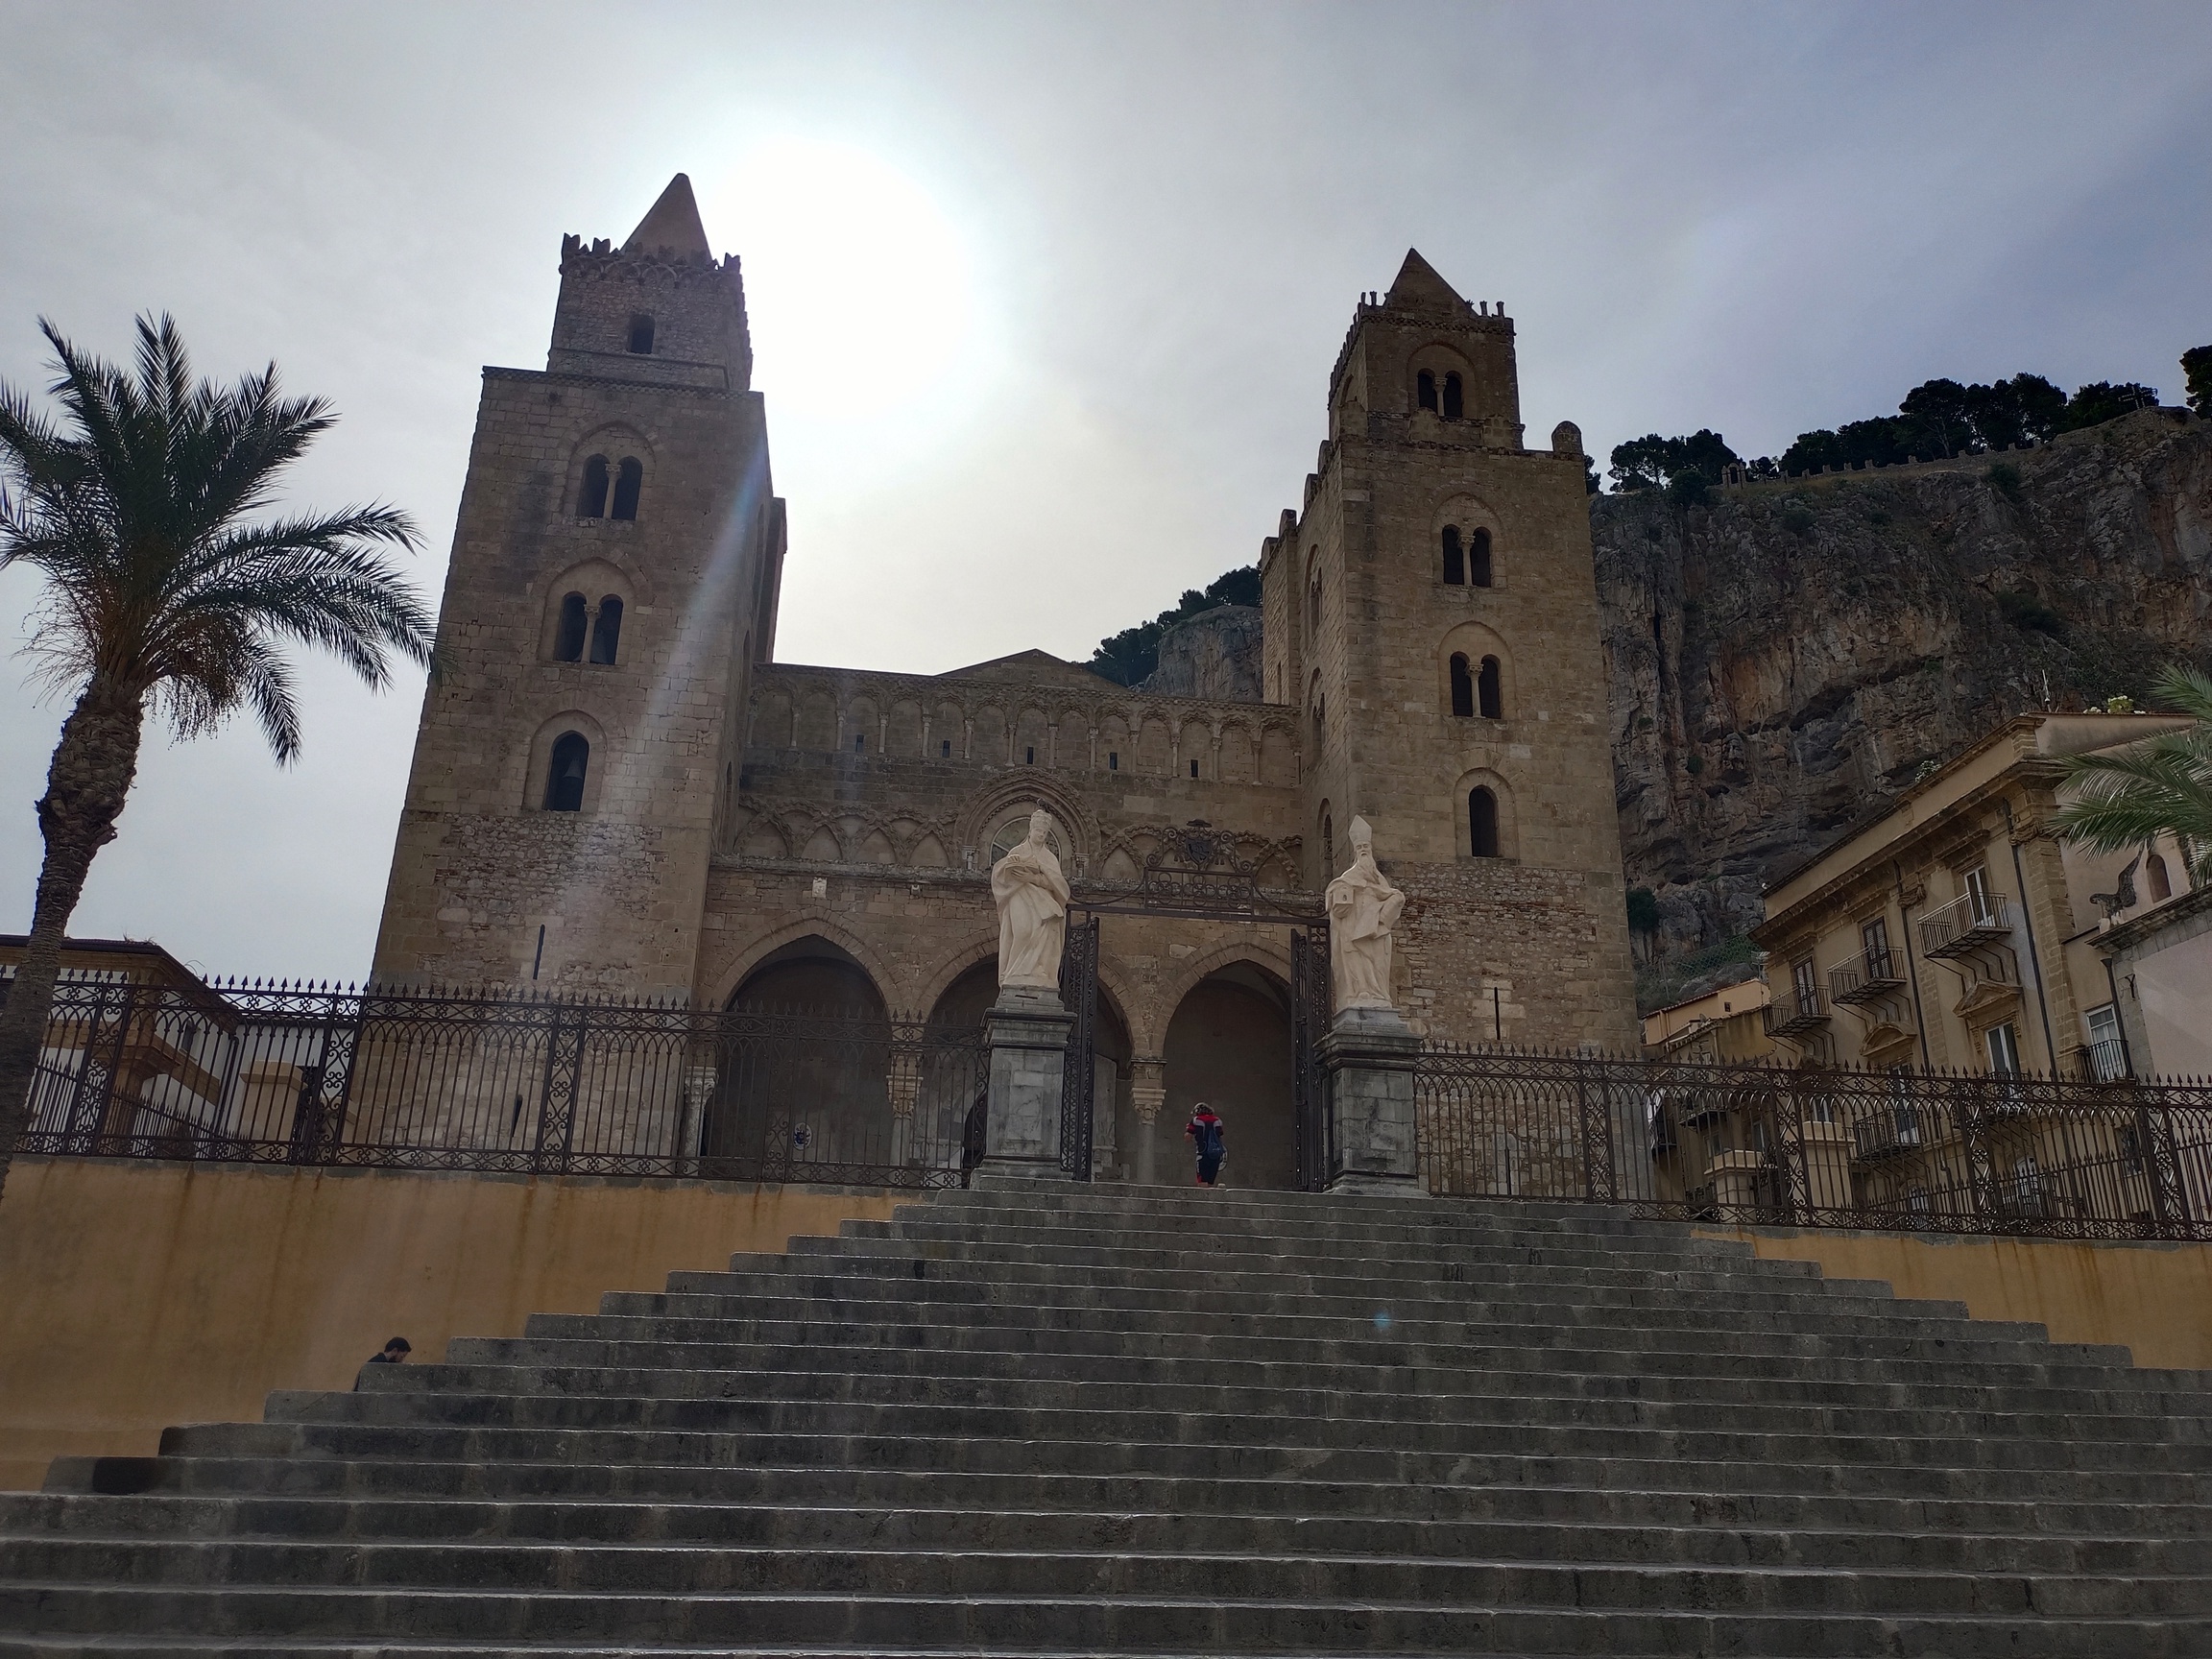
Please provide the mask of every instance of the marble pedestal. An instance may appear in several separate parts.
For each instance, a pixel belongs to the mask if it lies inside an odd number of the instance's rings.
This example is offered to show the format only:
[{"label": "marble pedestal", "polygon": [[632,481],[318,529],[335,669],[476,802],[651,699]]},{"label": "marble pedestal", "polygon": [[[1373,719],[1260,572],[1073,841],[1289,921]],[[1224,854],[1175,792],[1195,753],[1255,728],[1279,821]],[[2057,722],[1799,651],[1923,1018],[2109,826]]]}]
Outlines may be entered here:
[{"label": "marble pedestal", "polygon": [[1328,1189],[1333,1193],[1423,1197],[1428,1195],[1418,1177],[1415,1149],[1415,1066],[1422,1041],[1392,1008],[1352,1008],[1339,1011],[1316,1046],[1331,1102],[1336,1173]]},{"label": "marble pedestal", "polygon": [[973,1179],[983,1186],[1009,1179],[1028,1181],[1065,1179],[1060,1154],[1066,1051],[1074,1020],[1052,990],[1040,987],[1005,987],[984,1019],[990,1069],[984,1157]]}]

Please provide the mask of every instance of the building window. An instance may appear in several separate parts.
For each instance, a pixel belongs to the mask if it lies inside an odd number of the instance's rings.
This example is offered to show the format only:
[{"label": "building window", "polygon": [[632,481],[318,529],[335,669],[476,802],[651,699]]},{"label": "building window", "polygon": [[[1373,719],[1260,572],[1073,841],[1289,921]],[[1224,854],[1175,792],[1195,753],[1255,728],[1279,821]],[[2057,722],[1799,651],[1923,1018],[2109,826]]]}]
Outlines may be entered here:
[{"label": "building window", "polygon": [[1109,752],[1108,759],[1110,772],[1118,772],[1118,752]]},{"label": "building window", "polygon": [[2020,1071],[2016,1031],[2012,1023],[2005,1022],[1989,1027],[1984,1034],[1984,1043],[1991,1073],[2003,1076],[2017,1076]]},{"label": "building window", "polygon": [[1487,589],[1493,585],[1492,550],[1492,537],[1489,529],[1479,527],[1473,532],[1469,551],[1469,581],[1471,586]]},{"label": "building window", "polygon": [[1476,686],[1467,657],[1462,653],[1456,653],[1450,659],[1450,694],[1452,714],[1456,717],[1473,717],[1476,709]]},{"label": "building window", "polygon": [[605,517],[610,484],[609,461],[605,455],[594,454],[586,461],[576,516],[586,518],[599,518]]},{"label": "building window", "polygon": [[1463,414],[1463,389],[1461,377],[1456,372],[1449,372],[1444,377],[1442,389],[1441,413],[1445,419],[1455,421],[1461,419]]},{"label": "building window", "polygon": [[865,733],[854,735],[854,750],[855,754],[864,754],[866,740]]},{"label": "building window", "polygon": [[1486,656],[1481,661],[1478,680],[1479,714],[1489,719],[1503,719],[1502,666],[1495,656]]},{"label": "building window", "polygon": [[1334,849],[1333,816],[1325,810],[1321,822],[1323,852],[1324,875],[1334,869],[1335,859]]},{"label": "building window", "polygon": [[2112,1081],[2128,1075],[2128,1066],[2116,1004],[2108,1003],[2088,1011],[2085,1022],[2088,1037],[2088,1069],[2095,1081]]},{"label": "building window", "polygon": [[1313,708],[1311,719],[1313,737],[1317,750],[1322,740],[1325,725],[1325,696],[1316,698]]},{"label": "building window", "polygon": [[1192,779],[1197,779],[1199,775],[1199,761],[1193,757],[1190,762],[1190,774]]},{"label": "building window", "polygon": [[581,733],[570,732],[560,736],[552,746],[543,807],[549,811],[578,812],[582,808],[589,743]]},{"label": "building window", "polygon": [[1443,560],[1443,580],[1446,585],[1463,585],[1465,580],[1465,559],[1460,531],[1456,526],[1445,526],[1440,535]]},{"label": "building window", "polygon": [[612,665],[616,662],[623,613],[623,602],[618,596],[610,594],[602,597],[592,627],[589,660],[594,664]]},{"label": "building window", "polygon": [[1862,925],[1861,933],[1864,957],[1864,975],[1869,980],[1885,980],[1900,977],[1892,969],[1891,954],[1885,919],[1877,917]]},{"label": "building window", "polygon": [[1025,746],[1024,753],[1024,764],[1035,764],[1035,751],[1033,746]]},{"label": "building window", "polygon": [[582,592],[571,592],[564,597],[557,625],[554,653],[556,660],[564,661],[577,661],[582,660],[587,633],[587,602]]},{"label": "building window", "polygon": [[619,464],[613,488],[611,517],[618,520],[634,520],[637,516],[642,477],[641,464],[634,457],[627,457]]},{"label": "building window", "polygon": [[655,321],[650,315],[637,314],[630,317],[627,350],[633,354],[651,354],[654,349],[655,331]]},{"label": "building window", "polygon": [[1477,786],[1469,792],[1468,803],[1471,853],[1477,858],[1494,858],[1501,855],[1497,800],[1492,790],[1485,786]]},{"label": "building window", "polygon": [[1795,962],[1792,967],[1792,985],[1795,1000],[1795,1014],[1800,1017],[1815,1016],[1818,1011],[1816,971],[1815,961],[1809,957]]},{"label": "building window", "polygon": [[1416,379],[1416,396],[1418,408],[1432,412],[1436,411],[1438,406],[1437,386],[1435,376],[1431,371],[1425,369],[1418,372]]},{"label": "building window", "polygon": [[1309,620],[1310,636],[1317,636],[1320,628],[1322,600],[1320,584],[1317,578],[1310,586],[1309,597]]},{"label": "building window", "polygon": [[2153,902],[2171,899],[2173,891],[2169,871],[2163,857],[2155,853],[2151,853],[2146,860],[2145,869],[2146,879],[2151,899]]},{"label": "building window", "polygon": [[941,757],[950,757],[952,751],[950,739],[942,739],[941,744]]}]

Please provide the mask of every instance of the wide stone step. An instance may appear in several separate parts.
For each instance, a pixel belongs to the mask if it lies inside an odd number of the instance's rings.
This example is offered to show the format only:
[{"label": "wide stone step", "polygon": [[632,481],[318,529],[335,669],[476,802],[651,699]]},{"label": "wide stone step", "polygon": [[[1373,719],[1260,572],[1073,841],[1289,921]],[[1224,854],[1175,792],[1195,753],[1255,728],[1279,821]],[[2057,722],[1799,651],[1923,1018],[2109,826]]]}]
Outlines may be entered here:
[{"label": "wide stone step", "polygon": [[[1606,1485],[1577,1484],[1555,1469],[1549,1484],[1417,1485],[1398,1481],[1114,1473],[969,1472],[762,1463],[749,1467],[506,1462],[497,1464],[175,1455],[117,1461],[167,1501],[195,1503],[250,1496],[278,1503],[358,1503],[637,1504],[663,1512],[722,1504],[841,1503],[899,1510],[953,1508],[1116,1514],[1158,1511],[1418,1521],[1495,1520],[1580,1524],[1858,1528],[1905,1535],[1919,1531],[2152,1538],[2212,1536],[2212,1511],[2195,1502],[2146,1501],[2102,1486],[2063,1497],[2030,1482],[2008,1497],[1981,1488],[1951,1496],[1757,1488],[1747,1483],[1757,1470],[1730,1487],[1667,1485],[1678,1468],[1609,1469]],[[100,1458],[58,1458],[47,1495],[92,1492]]]},{"label": "wide stone step", "polygon": [[1405,1441],[1377,1444],[1228,1443],[1195,1432],[1188,1440],[1094,1436],[1067,1439],[931,1433],[813,1432],[799,1425],[722,1431],[469,1427],[307,1422],[185,1427],[164,1434],[164,1452],[171,1455],[422,1461],[724,1465],[761,1461],[1002,1474],[1036,1469],[1095,1474],[1136,1473],[1170,1464],[1200,1476],[1433,1483],[1685,1484],[1695,1489],[1864,1492],[1894,1496],[2104,1496],[2176,1503],[2202,1501],[2208,1477],[2148,1449],[2098,1458],[2072,1445],[1713,1433],[1700,1435],[1594,1430],[1573,1435],[1527,1430],[1407,1435]]},{"label": "wide stone step", "polygon": [[[132,1554],[99,1555],[125,1547],[197,1548],[222,1541],[440,1544],[458,1537],[473,1548],[502,1541],[526,1545],[1081,1552],[1386,1555],[1420,1558],[1870,1571],[1975,1572],[2180,1575],[2212,1574],[2212,1538],[2133,1538],[1971,1532],[1700,1527],[1231,1513],[875,1508],[792,1504],[643,1505],[613,1503],[481,1503],[252,1500],[232,1503],[144,1498],[107,1501],[43,1495],[0,1501],[0,1573],[16,1577],[171,1579],[165,1567],[140,1567]],[[40,1553],[58,1539],[84,1545],[77,1555]]]},{"label": "wide stone step", "polygon": [[[272,1396],[273,1418],[354,1417],[354,1410],[290,1405],[294,1399],[345,1401],[422,1394],[605,1405],[592,1426],[644,1423],[676,1407],[675,1425],[693,1426],[680,1411],[691,1403],[737,1401],[1029,1411],[1049,1408],[1118,1413],[1148,1410],[1238,1422],[1352,1419],[1382,1423],[1580,1425],[1671,1429],[1701,1429],[1715,1419],[1711,1398],[1674,1399],[1649,1393],[1613,1398],[1527,1393],[1502,1377],[1485,1389],[1447,1376],[1437,1387],[1390,1386],[1387,1378],[1367,1388],[1232,1385],[1052,1378],[916,1377],[843,1370],[800,1371],[474,1363],[395,1367],[368,1374],[354,1395]],[[1725,1415],[1736,1430],[1860,1434],[1932,1434],[2176,1446],[2212,1442],[2212,1418],[2122,1413],[2081,1419],[2075,1411],[2044,1411],[1979,1400],[1944,1407],[1925,1400],[1887,1403],[1779,1398],[1736,1399]]]},{"label": "wide stone step", "polygon": [[1351,1600],[1667,1610],[1682,1606],[1773,1611],[2093,1618],[2197,1618],[2212,1611],[2212,1577],[2125,1570],[2122,1575],[2038,1574],[2032,1586],[2016,1573],[1986,1575],[1912,1568],[1840,1569],[1823,1561],[1775,1567],[1661,1564],[1585,1558],[1577,1549],[1557,1559],[1358,1553],[1147,1552],[1132,1547],[1087,1551],[786,1548],[746,1545],[605,1545],[468,1541],[404,1542],[169,1541],[50,1538],[12,1541],[0,1556],[0,1599],[24,1585],[82,1588],[87,1581],[180,1588],[313,1587],[318,1592],[369,1589],[683,1598],[777,1593],[880,1598],[1061,1597]]},{"label": "wide stone step", "polygon": [[1395,1325],[1341,1340],[1129,1332],[1106,1327],[1046,1330],[907,1324],[885,1328],[859,1322],[765,1323],[737,1317],[661,1314],[533,1315],[524,1327],[531,1337],[598,1339],[786,1352],[804,1356],[846,1355],[854,1350],[1064,1362],[1085,1357],[1229,1362],[1524,1370],[1527,1373],[1791,1379],[1807,1375],[1884,1382],[2086,1387],[2123,1392],[2133,1386],[2185,1387],[2203,1373],[2137,1373],[2111,1357],[2125,1350],[2036,1344],[2022,1347],[2019,1359],[1966,1358],[1948,1348],[1928,1358],[1824,1356],[1812,1367],[1798,1355],[1748,1354],[1713,1346],[1675,1349],[1487,1344],[1456,1340],[1408,1341]]},{"label": "wide stone step", "polygon": [[[791,1379],[793,1387],[830,1387],[829,1379],[849,1380],[853,1387],[902,1388],[1100,1385],[1221,1389],[1262,1400],[1278,1390],[1399,1395],[1495,1395],[1568,1400],[1685,1402],[1715,1407],[1743,1403],[2060,1414],[2073,1430],[2107,1418],[2136,1422],[2212,1418],[2212,1391],[2153,1387],[2144,1373],[2114,1371],[2104,1388],[1988,1382],[1950,1367],[1941,1382],[1814,1376],[1799,1366],[1781,1376],[1703,1371],[1584,1372],[1498,1364],[1494,1356],[1475,1364],[1440,1366],[1226,1358],[1138,1358],[1126,1356],[902,1347],[800,1348],[791,1346],[581,1337],[526,1336],[453,1339],[447,1347],[448,1366],[682,1374],[705,1389],[721,1388],[723,1378]],[[409,1387],[430,1366],[364,1370],[359,1384],[364,1391]]]},{"label": "wide stone step", "polygon": [[1764,1322],[1730,1328],[1688,1319],[1663,1324],[1637,1322],[1565,1329],[1547,1320],[1510,1320],[1505,1316],[1400,1319],[1389,1308],[1359,1314],[1240,1313],[1232,1309],[1134,1310],[851,1301],[826,1308],[805,1300],[716,1295],[688,1291],[614,1293],[603,1299],[603,1313],[719,1320],[732,1332],[806,1343],[856,1340],[862,1332],[880,1332],[884,1339],[950,1342],[984,1333],[1001,1347],[1025,1334],[1039,1341],[1080,1332],[1109,1332],[1128,1343],[1152,1336],[1181,1347],[1203,1337],[1233,1343],[1258,1339],[1307,1342],[1387,1334],[1392,1341],[1529,1350],[1566,1345],[1643,1354],[1721,1349],[1732,1355],[1783,1356],[1815,1362],[1846,1358],[2032,1363],[2039,1359],[2126,1365],[2127,1349],[2047,1342],[2039,1325],[1963,1326],[1957,1331],[1839,1320],[1835,1331],[1773,1331]]},{"label": "wide stone step", "polygon": [[1537,1300],[1563,1305],[1632,1305],[1659,1296],[1702,1308],[1744,1311],[1767,1309],[1855,1311],[1964,1317],[1962,1303],[1898,1299],[1885,1282],[1692,1272],[1647,1274],[1581,1269],[1574,1280],[1506,1264],[1495,1267],[1427,1262],[1391,1266],[1386,1261],[1300,1271],[1289,1263],[1194,1275],[1183,1270],[897,1248],[894,1241],[855,1240],[846,1252],[787,1255],[738,1253],[719,1279],[747,1281],[769,1294],[842,1293],[839,1287],[854,1284],[880,1285],[887,1293],[964,1294],[1003,1301],[1042,1291],[1106,1286],[1121,1290],[1198,1291],[1221,1297],[1247,1294],[1460,1301],[1473,1296]]},{"label": "wide stone step", "polygon": [[[1757,1600],[1715,1605],[1718,1574],[1663,1571],[1619,1576],[1623,1605],[1574,1605],[1575,1575],[1565,1574],[1560,1599],[1442,1605],[1361,1596],[1355,1599],[1238,1599],[1212,1592],[1186,1599],[1141,1593],[1070,1597],[792,1594],[654,1595],[334,1589],[18,1586],[0,1587],[0,1628],[156,1632],[221,1637],[345,1636],[372,1641],[630,1646],[823,1644],[926,1650],[988,1645],[1037,1652],[1049,1646],[1145,1651],[1588,1653],[1712,1651],[1717,1643],[1779,1659],[1847,1652],[1908,1651],[1972,1659],[2042,1651],[2133,1653],[2152,1659],[2197,1652],[2212,1630],[2203,1620],[2031,1613],[2022,1580],[1964,1579],[1950,1616],[1895,1616],[1869,1596],[1834,1606],[1840,1584],[1881,1585],[1882,1575],[1762,1575]],[[2053,1600],[2104,1599],[2110,1587],[2057,1580]]]}]

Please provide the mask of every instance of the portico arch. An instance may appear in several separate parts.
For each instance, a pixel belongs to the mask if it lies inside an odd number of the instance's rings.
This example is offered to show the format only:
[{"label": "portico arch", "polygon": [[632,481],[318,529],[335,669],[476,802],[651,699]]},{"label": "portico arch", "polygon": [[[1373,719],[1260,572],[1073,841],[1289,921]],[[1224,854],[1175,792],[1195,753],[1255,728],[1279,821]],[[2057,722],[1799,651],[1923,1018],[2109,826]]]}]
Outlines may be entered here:
[{"label": "portico arch", "polygon": [[1181,1129],[1198,1101],[1210,1103],[1225,1121],[1229,1157],[1221,1181],[1233,1188],[1290,1190],[1300,1187],[1296,1121],[1292,1104],[1291,1000],[1286,980],[1242,952],[1196,979],[1178,1000],[1164,1044],[1166,1102],[1155,1129],[1157,1174],[1163,1179],[1183,1180]]}]

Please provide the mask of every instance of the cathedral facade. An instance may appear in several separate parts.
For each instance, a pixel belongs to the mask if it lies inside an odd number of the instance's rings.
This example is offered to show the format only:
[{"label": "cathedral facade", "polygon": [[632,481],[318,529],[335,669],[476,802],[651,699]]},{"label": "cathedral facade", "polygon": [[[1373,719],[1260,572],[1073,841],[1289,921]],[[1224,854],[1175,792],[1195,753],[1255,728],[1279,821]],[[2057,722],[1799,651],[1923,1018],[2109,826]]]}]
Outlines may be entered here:
[{"label": "cathedral facade", "polygon": [[[736,260],[714,257],[681,175],[621,247],[566,237],[546,369],[488,369],[441,617],[442,669],[427,691],[376,951],[377,980],[691,998],[697,1004],[831,1008],[974,1023],[994,998],[997,928],[987,872],[1044,805],[1077,897],[1127,894],[1193,824],[1262,890],[1308,902],[1345,861],[1355,814],[1371,822],[1384,871],[1406,892],[1391,993],[1414,1029],[1442,1040],[1628,1050],[1636,1036],[1581,442],[1568,423],[1540,450],[1523,445],[1512,325],[1502,307],[1465,301],[1415,252],[1386,293],[1362,297],[1328,383],[1327,436],[1301,499],[1261,546],[1263,702],[1147,695],[1036,650],[929,677],[776,661],[777,606],[785,544]],[[1239,1184],[1290,1184],[1288,951],[1284,928],[1243,922],[1113,914],[1099,940],[1101,1137],[1125,1173],[1150,1174],[1157,1136],[1203,1097],[1236,1122]]]}]

